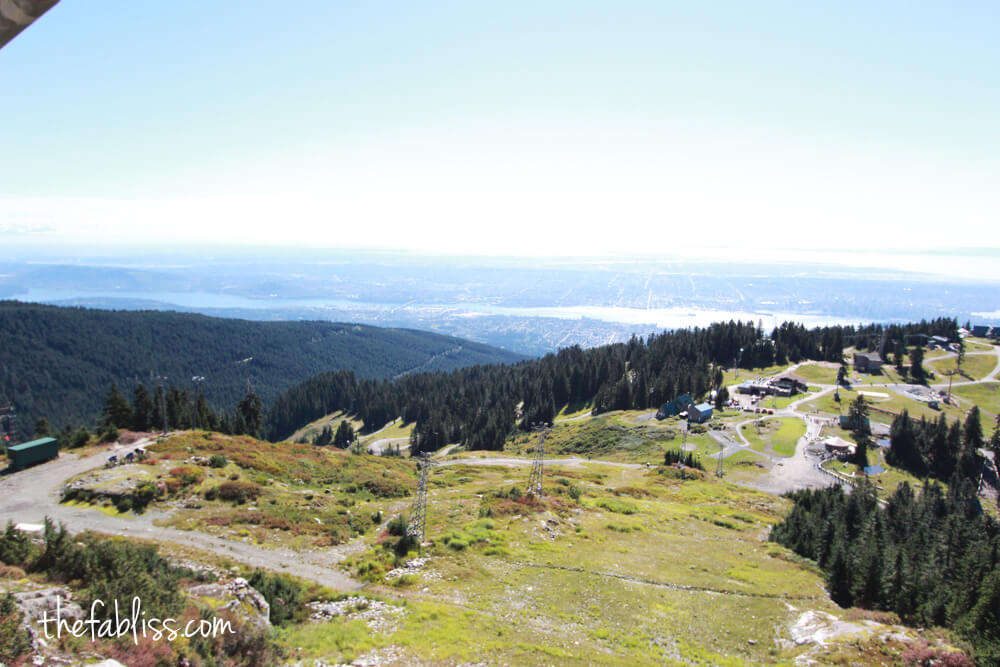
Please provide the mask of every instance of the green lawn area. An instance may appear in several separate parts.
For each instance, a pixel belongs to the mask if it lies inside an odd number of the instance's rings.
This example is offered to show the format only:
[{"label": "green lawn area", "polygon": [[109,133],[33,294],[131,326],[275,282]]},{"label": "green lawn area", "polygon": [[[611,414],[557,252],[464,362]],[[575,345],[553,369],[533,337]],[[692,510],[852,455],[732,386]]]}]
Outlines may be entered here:
[{"label": "green lawn area", "polygon": [[362,445],[366,446],[370,443],[380,439],[409,437],[414,427],[414,423],[407,424],[403,424],[402,420],[398,420],[390,426],[376,433],[361,438]]},{"label": "green lawn area", "polygon": [[[741,449],[723,460],[723,474],[727,480],[736,481],[749,480],[767,471],[768,461],[761,455],[749,450]],[[716,459],[703,460],[703,465],[710,471],[715,471]]]},{"label": "green lawn area", "polygon": [[889,399],[882,399],[865,396],[872,408],[870,415],[872,421],[888,423],[892,418],[892,414],[897,414],[906,409],[912,417],[919,418],[923,416],[934,420],[943,412],[951,419],[964,419],[965,410],[951,406],[944,406],[942,411],[931,409],[927,404],[880,385],[857,385],[849,389],[841,387],[839,391],[841,399],[839,403],[834,400],[834,394],[831,393],[803,403],[799,408],[804,411],[816,410],[833,415],[847,414],[851,403],[858,397],[857,390],[863,391],[889,394]]},{"label": "green lawn area", "polygon": [[742,432],[755,450],[782,456],[793,456],[798,439],[806,433],[806,426],[803,420],[796,418],[773,418],[760,421],[760,433],[753,424],[748,424],[743,427]]},{"label": "green lawn area", "polygon": [[818,384],[835,384],[838,370],[837,368],[829,368],[815,364],[804,364],[792,373],[810,382],[814,382]]},{"label": "green lawn area", "polygon": [[587,413],[591,411],[593,407],[592,401],[578,401],[569,403],[563,406],[556,415],[556,419],[562,419],[576,417]]},{"label": "green lawn area", "polygon": [[[558,456],[579,456],[621,461],[662,463],[662,453],[665,448],[678,448],[681,442],[681,424],[679,418],[672,418],[661,421],[654,419],[636,420],[650,411],[614,411],[590,418],[570,421],[556,422],[546,437],[546,453]],[[503,450],[509,454],[531,456],[538,438],[534,434],[518,431],[508,438]]]},{"label": "green lawn area", "polygon": [[337,429],[342,421],[348,421],[352,428],[357,431],[363,427],[363,422],[345,415],[342,411],[337,412],[327,415],[297,430],[288,440],[293,442],[306,443],[312,443],[321,432],[326,425],[330,425],[335,434]]},{"label": "green lawn area", "polygon": [[996,415],[1000,412],[1000,382],[988,382],[978,384],[954,387],[952,393],[979,405],[984,434],[988,437],[992,434],[995,424]]},{"label": "green lawn area", "polygon": [[[905,374],[900,374],[895,367],[889,364],[884,364],[880,373],[858,373],[851,370],[848,376],[849,380],[855,377],[860,377],[862,380],[860,384],[885,385],[908,383],[909,380]],[[924,366],[927,370],[927,363],[925,360]]]},{"label": "green lawn area", "polygon": [[976,351],[986,351],[995,349],[995,347],[988,339],[982,338],[965,338],[964,342],[967,352]]},{"label": "green lawn area", "polygon": [[[967,355],[962,365],[962,373],[955,375],[955,380],[967,379],[978,380],[987,376],[996,365],[997,357],[986,354],[978,354],[974,355]],[[947,382],[948,378],[945,373],[956,369],[957,356],[953,356],[924,363],[924,367],[937,373],[939,382]]]}]

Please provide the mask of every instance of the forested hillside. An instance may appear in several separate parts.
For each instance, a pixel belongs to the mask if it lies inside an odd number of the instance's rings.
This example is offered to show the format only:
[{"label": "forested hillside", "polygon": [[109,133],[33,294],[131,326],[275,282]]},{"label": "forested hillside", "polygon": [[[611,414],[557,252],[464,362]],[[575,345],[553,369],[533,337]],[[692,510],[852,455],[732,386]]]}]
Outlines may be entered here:
[{"label": "forested hillside", "polygon": [[363,381],[348,373],[324,373],[282,394],[270,408],[266,431],[270,438],[285,438],[302,425],[339,409],[358,416],[372,429],[398,416],[417,423],[412,436],[413,451],[432,450],[447,442],[462,442],[470,449],[499,449],[518,421],[525,427],[535,422],[551,422],[558,408],[573,401],[593,401],[595,414],[609,410],[653,408],[686,392],[697,398],[722,385],[722,368],[738,360],[741,367],[750,368],[810,359],[841,361],[844,346],[850,342],[862,348],[877,347],[881,341],[910,332],[942,331],[954,335],[957,325],[952,319],[903,326],[829,327],[810,329],[789,322],[769,333],[751,323],[730,322],[689,330],[679,330],[621,344],[583,350],[575,347],[513,366],[474,367],[447,374],[416,374],[391,382]]},{"label": "forested hillside", "polygon": [[228,411],[245,395],[247,379],[266,405],[284,390],[320,372],[343,368],[365,379],[394,377],[407,372],[446,371],[469,365],[519,361],[522,356],[480,344],[426,332],[324,322],[254,322],[169,312],[89,310],[0,301],[0,402],[11,401],[17,410],[21,429],[30,431],[38,417],[45,417],[55,426],[93,424],[102,408],[110,385],[115,381],[128,396],[140,381],[151,387],[151,377],[166,375],[168,384],[189,388],[192,376],[204,376],[201,387],[209,404]]},{"label": "forested hillside", "polygon": [[906,622],[927,627],[940,626],[951,627],[974,645],[977,664],[996,665],[1000,659],[1000,535],[996,521],[982,512],[974,483],[956,477],[946,492],[936,484],[926,484],[918,495],[904,482],[882,508],[872,485],[865,483],[848,495],[838,485],[824,490],[805,490],[790,494],[796,505],[783,523],[775,527],[770,538],[816,562],[825,572],[831,598],[843,607],[855,606],[894,612]]}]

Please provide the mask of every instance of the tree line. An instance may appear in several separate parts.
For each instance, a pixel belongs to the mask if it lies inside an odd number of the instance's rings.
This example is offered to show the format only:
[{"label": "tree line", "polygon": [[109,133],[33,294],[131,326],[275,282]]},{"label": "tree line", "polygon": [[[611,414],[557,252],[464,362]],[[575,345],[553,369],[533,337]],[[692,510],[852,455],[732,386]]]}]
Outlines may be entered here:
[{"label": "tree line", "polygon": [[956,420],[949,424],[944,414],[933,420],[911,418],[906,410],[894,418],[890,432],[890,447],[886,457],[888,463],[906,470],[921,478],[932,477],[946,482],[956,475],[977,483],[982,470],[982,458],[976,451],[987,446],[992,449],[1000,461],[1000,416],[989,444],[984,439],[978,406],[973,406],[963,422]]},{"label": "tree line", "polygon": [[106,390],[114,382],[129,396],[142,383],[150,393],[158,375],[170,378],[165,382],[194,393],[193,376],[206,377],[198,391],[204,392],[206,404],[216,409],[230,408],[243,398],[248,379],[263,402],[271,403],[279,393],[323,370],[346,369],[363,378],[389,378],[417,369],[446,371],[472,364],[519,361],[524,356],[480,344],[428,332],[328,322],[255,322],[185,313],[146,311],[116,311],[48,306],[0,300],[0,405],[11,402],[17,411],[19,439],[28,439],[33,424],[42,416],[59,428],[69,424],[94,428]]},{"label": "tree line", "polygon": [[571,403],[592,401],[595,415],[613,410],[652,409],[685,393],[698,397],[722,386],[724,366],[750,368],[808,360],[841,360],[845,341],[858,336],[856,329],[842,326],[809,329],[788,323],[767,334],[760,324],[729,321],[705,327],[664,332],[624,343],[582,350],[577,345],[537,359],[510,365],[489,365],[469,367],[447,373],[419,373],[392,380],[361,379],[346,371],[322,373],[281,394],[269,408],[265,428],[268,439],[283,439],[303,425],[339,409],[362,420],[368,433],[397,417],[415,424],[410,443],[413,452],[433,450],[449,442],[462,442],[470,449],[499,449],[515,428],[530,429],[534,423],[551,423],[560,408]]},{"label": "tree line", "polygon": [[796,503],[786,519],[774,528],[769,538],[816,562],[824,572],[830,597],[838,604],[893,612],[909,624],[950,627],[972,644],[977,664],[997,664],[1000,659],[1000,532],[996,521],[982,512],[973,482],[956,475],[946,491],[933,482],[917,495],[906,482],[898,487],[882,508],[871,483],[863,482],[848,495],[838,486],[820,490],[803,490],[788,495]]}]

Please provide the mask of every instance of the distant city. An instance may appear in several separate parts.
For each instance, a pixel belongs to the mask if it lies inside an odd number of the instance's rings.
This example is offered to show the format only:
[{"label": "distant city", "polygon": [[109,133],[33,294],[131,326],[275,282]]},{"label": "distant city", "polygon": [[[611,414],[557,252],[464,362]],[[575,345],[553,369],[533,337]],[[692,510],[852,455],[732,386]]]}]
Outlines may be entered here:
[{"label": "distant city", "polygon": [[766,330],[791,319],[809,326],[916,320],[955,315],[961,323],[1000,324],[1000,297],[996,285],[886,269],[873,271],[808,264],[737,264],[717,261],[511,260],[471,258],[433,258],[371,253],[352,256],[339,251],[329,259],[268,257],[253,261],[179,255],[150,262],[94,259],[9,262],[0,276],[0,298],[93,308],[173,310],[252,320],[326,320],[411,328],[448,334],[536,356],[572,345],[587,347],[623,341],[665,329],[699,326],[722,320],[754,321]]}]

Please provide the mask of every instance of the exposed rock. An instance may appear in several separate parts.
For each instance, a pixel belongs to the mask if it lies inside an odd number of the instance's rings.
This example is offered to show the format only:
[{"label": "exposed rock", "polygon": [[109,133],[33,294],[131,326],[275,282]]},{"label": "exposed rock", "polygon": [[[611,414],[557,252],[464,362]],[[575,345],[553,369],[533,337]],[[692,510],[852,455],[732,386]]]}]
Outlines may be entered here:
[{"label": "exposed rock", "polygon": [[405,609],[387,603],[358,596],[354,596],[338,601],[318,601],[309,603],[305,606],[310,610],[310,618],[317,622],[327,621],[339,616],[344,616],[350,619],[357,619],[364,620],[372,632],[379,632],[390,634],[396,630],[398,617],[405,613]]},{"label": "exposed rock", "polygon": [[206,584],[193,587],[188,590],[188,594],[194,597],[209,598],[224,602],[215,609],[225,609],[231,611],[241,618],[262,627],[270,627],[269,612],[269,604],[261,593],[255,589],[242,577],[237,577],[226,583]]},{"label": "exposed rock", "polygon": [[389,582],[405,575],[415,575],[430,561],[429,557],[417,558],[405,562],[404,567],[396,568],[386,573],[385,580]]},{"label": "exposed rock", "polygon": [[34,621],[46,616],[53,619],[57,617],[57,612],[59,618],[76,620],[85,618],[85,614],[82,608],[71,600],[71,594],[66,589],[58,588],[47,588],[29,592],[15,593],[14,597],[20,607],[27,617]]}]

